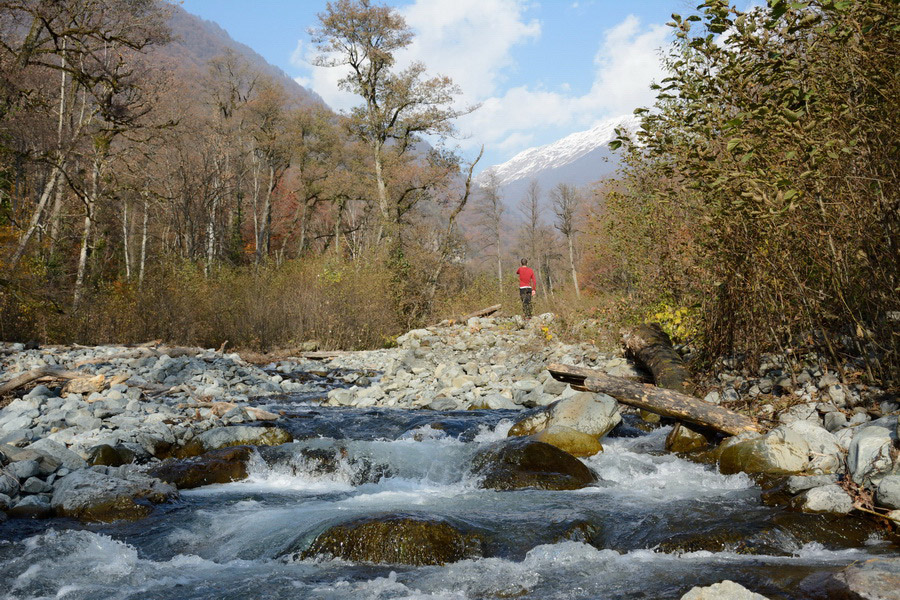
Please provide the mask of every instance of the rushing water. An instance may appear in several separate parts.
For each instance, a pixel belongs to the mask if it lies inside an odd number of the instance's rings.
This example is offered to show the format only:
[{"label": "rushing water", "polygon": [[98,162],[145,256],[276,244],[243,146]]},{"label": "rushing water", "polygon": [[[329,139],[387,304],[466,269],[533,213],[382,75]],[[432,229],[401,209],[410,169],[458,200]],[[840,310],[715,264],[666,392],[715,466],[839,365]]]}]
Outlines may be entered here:
[{"label": "rushing water", "polygon": [[[286,401],[272,407],[287,411],[286,420],[301,448],[324,449],[342,457],[338,470],[324,474],[304,454],[270,468],[262,459],[254,460],[248,480],[183,492],[179,502],[161,507],[141,522],[86,526],[71,522],[10,521],[0,527],[0,596],[11,599],[53,598],[78,599],[424,599],[527,598],[531,599],[678,598],[691,587],[731,579],[771,598],[850,598],[830,574],[874,554],[896,554],[896,548],[874,536],[828,536],[820,518],[763,506],[759,489],[746,475],[729,476],[661,452],[667,428],[646,435],[626,426],[604,441],[606,452],[585,461],[601,477],[597,486],[570,492],[528,490],[501,492],[480,489],[468,467],[479,446],[504,438],[517,413],[498,411],[442,413],[423,411],[335,409]],[[485,557],[442,566],[416,567],[349,563],[341,560],[301,560],[296,557],[325,527],[360,516],[394,511],[443,517],[469,526],[486,537]],[[388,475],[375,482],[360,475],[366,464],[386,466]]]}]

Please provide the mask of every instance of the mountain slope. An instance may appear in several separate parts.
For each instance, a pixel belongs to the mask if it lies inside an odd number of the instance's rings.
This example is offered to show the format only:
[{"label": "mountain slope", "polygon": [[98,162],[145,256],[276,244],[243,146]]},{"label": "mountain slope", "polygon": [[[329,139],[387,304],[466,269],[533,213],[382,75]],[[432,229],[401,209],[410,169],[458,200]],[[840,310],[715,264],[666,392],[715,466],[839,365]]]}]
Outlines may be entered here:
[{"label": "mountain slope", "polygon": [[598,180],[614,172],[618,166],[617,160],[611,153],[608,146],[616,137],[615,129],[620,128],[634,130],[638,126],[639,118],[633,115],[626,115],[605,121],[587,131],[577,132],[550,144],[525,150],[505,163],[488,168],[476,178],[476,182],[483,185],[487,179],[489,173],[495,174],[502,188],[502,192],[508,203],[516,203],[523,196],[530,180],[537,180],[545,194],[560,182],[580,187]]},{"label": "mountain slope", "polygon": [[189,13],[178,5],[170,5],[171,15],[168,24],[171,30],[172,40],[169,44],[156,48],[151,52],[154,56],[174,72],[175,78],[182,85],[197,92],[208,70],[209,61],[230,51],[238,55],[253,69],[281,84],[290,97],[301,103],[311,102],[325,105],[323,101],[316,93],[304,88],[280,69],[272,65],[250,47],[236,41],[222,28],[217,24]]}]

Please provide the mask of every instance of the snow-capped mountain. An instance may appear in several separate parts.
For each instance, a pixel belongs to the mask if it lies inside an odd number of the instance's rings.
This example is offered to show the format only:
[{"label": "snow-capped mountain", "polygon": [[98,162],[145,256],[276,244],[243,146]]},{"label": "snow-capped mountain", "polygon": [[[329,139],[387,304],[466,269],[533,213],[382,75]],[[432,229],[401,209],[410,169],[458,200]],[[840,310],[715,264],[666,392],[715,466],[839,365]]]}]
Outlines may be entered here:
[{"label": "snow-capped mountain", "polygon": [[501,186],[504,197],[514,204],[523,194],[530,181],[536,178],[545,194],[560,182],[580,186],[599,180],[615,171],[619,164],[607,145],[616,138],[615,130],[620,128],[634,131],[639,125],[639,116],[626,115],[605,121],[586,131],[577,132],[550,144],[525,150],[505,163],[488,168],[475,179],[477,183],[484,184],[490,172],[495,174]]}]

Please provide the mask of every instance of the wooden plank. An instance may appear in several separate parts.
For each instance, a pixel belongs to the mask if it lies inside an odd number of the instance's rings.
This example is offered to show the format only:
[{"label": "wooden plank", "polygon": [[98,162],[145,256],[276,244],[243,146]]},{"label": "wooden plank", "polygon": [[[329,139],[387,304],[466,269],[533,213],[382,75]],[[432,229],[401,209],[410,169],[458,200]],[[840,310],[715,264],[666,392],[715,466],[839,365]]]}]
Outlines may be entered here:
[{"label": "wooden plank", "polygon": [[551,364],[548,368],[554,378],[589,391],[608,394],[623,403],[666,416],[671,417],[731,435],[735,435],[745,432],[759,432],[760,428],[753,419],[722,407],[676,391],[630,381],[626,379],[610,376],[600,371],[560,364]]}]

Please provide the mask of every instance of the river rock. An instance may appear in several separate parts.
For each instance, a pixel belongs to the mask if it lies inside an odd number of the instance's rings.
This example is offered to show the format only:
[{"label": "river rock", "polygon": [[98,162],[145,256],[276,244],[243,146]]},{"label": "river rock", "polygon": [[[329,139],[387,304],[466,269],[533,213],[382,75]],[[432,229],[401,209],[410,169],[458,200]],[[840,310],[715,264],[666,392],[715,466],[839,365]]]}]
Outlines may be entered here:
[{"label": "river rock", "polygon": [[60,443],[50,439],[44,438],[32,443],[23,449],[26,452],[33,452],[49,460],[39,461],[48,463],[53,462],[68,469],[73,470],[81,469],[87,466],[86,461]]},{"label": "river rock", "polygon": [[561,425],[553,425],[529,437],[536,441],[546,443],[556,447],[576,457],[588,457],[603,452],[603,446],[596,437]]},{"label": "river rock", "polygon": [[727,580],[705,587],[695,587],[681,597],[681,600],[768,600],[766,597],[751,591],[739,584],[729,580]]},{"label": "river rock", "polygon": [[37,460],[23,460],[11,463],[6,467],[6,471],[20,480],[28,479],[37,475],[40,473],[40,466]]},{"label": "river rock", "polygon": [[564,426],[596,437],[600,439],[622,421],[616,400],[608,395],[583,392],[570,397],[555,401],[544,409],[517,422],[509,431],[509,436],[524,436],[531,435],[554,425]]},{"label": "river rock", "polygon": [[275,446],[293,441],[291,434],[287,431],[278,427],[231,426],[214,428],[204,432],[194,438],[174,454],[179,458],[187,458],[222,448],[241,445],[260,446]]},{"label": "river rock", "polygon": [[526,437],[503,440],[490,445],[478,453],[473,460],[473,473],[482,477],[481,485],[485,488],[503,491],[531,487],[550,490],[565,490],[580,489],[596,482],[596,476],[587,466],[575,457],[551,445]]},{"label": "river rock", "polygon": [[802,437],[791,431],[779,427],[766,435],[733,443],[722,450],[719,460],[720,471],[725,474],[744,472],[751,474],[763,473],[774,474],[791,474],[803,471],[808,463],[809,445]]},{"label": "river rock", "polygon": [[8,511],[9,516],[15,518],[31,518],[40,519],[52,517],[54,512],[50,503],[45,496],[37,495],[30,495],[22,498],[13,506]]},{"label": "river rock", "polygon": [[854,482],[861,485],[875,483],[893,467],[893,460],[891,454],[894,443],[897,438],[896,427],[896,417],[894,417],[892,426],[887,426],[891,418],[880,419],[858,428],[850,444],[847,456],[847,465]]},{"label": "river rock", "polygon": [[349,522],[333,526],[318,536],[309,547],[300,554],[303,559],[324,555],[351,561],[387,564],[422,565],[441,565],[482,556],[482,541],[478,535],[465,533],[447,520],[435,517],[406,514],[387,514],[359,518]]},{"label": "river rock", "polygon": [[20,489],[19,478],[3,469],[0,469],[0,494],[2,494],[10,497],[14,497],[18,495]]},{"label": "river rock", "polygon": [[839,477],[833,473],[828,475],[814,475],[806,476],[798,475],[788,477],[785,482],[785,490],[792,495],[798,494],[801,492],[815,488],[837,483]]},{"label": "river rock", "polygon": [[803,492],[794,498],[791,502],[791,507],[806,512],[827,513],[848,514],[853,508],[853,501],[847,492],[837,484],[830,484],[824,486],[812,488]]},{"label": "river rock", "polygon": [[828,474],[840,471],[844,463],[842,448],[833,434],[829,432],[817,423],[804,420],[799,420],[782,427],[799,435],[805,440],[809,447],[809,460],[806,470],[813,474]]},{"label": "river rock", "polygon": [[876,502],[881,506],[893,509],[900,509],[900,475],[888,475],[882,479],[877,488],[876,498]]},{"label": "river rock", "polygon": [[174,485],[179,489],[190,489],[206,485],[220,483],[227,483],[247,478],[247,464],[250,459],[252,449],[248,446],[235,446],[212,451],[199,456],[183,460],[170,460],[152,468],[147,472],[151,476]]},{"label": "river rock", "polygon": [[112,446],[108,444],[102,444],[89,448],[87,452],[87,461],[89,465],[113,466],[114,467],[131,463],[135,457],[133,452],[121,446]]},{"label": "river rock", "polygon": [[177,491],[174,486],[146,476],[132,474],[126,479],[109,475],[90,469],[83,469],[69,474],[60,481],[53,494],[51,505],[59,516],[71,517],[86,521],[108,522],[122,519],[133,520],[145,517],[152,512],[152,505],[177,498]]},{"label": "river rock", "polygon": [[702,433],[696,429],[682,423],[676,423],[665,439],[665,447],[667,451],[677,453],[687,453],[707,448],[709,445],[709,439]]},{"label": "river rock", "polygon": [[860,563],[855,563],[836,576],[847,584],[851,591],[868,600],[900,600],[900,558],[882,558],[872,558]]}]

